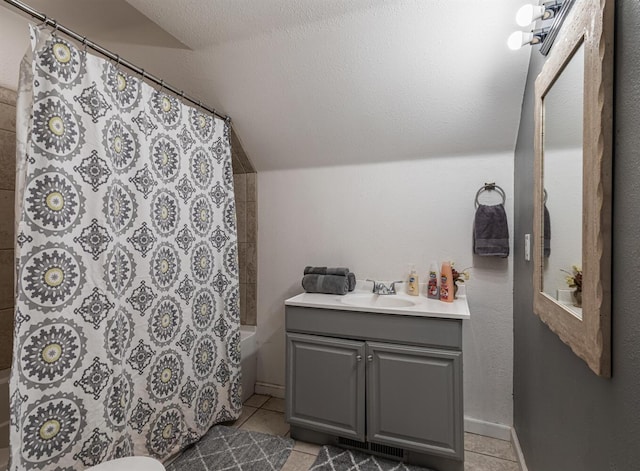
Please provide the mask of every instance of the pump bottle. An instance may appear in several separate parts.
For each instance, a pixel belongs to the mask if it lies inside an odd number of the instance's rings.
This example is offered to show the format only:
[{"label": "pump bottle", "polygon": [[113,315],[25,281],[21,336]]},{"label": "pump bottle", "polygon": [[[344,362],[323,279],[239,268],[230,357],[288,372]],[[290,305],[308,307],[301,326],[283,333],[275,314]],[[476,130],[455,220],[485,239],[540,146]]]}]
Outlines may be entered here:
[{"label": "pump bottle", "polygon": [[441,270],[440,300],[446,302],[453,302],[455,293],[454,294],[453,279],[452,268],[450,262],[443,262]]}]

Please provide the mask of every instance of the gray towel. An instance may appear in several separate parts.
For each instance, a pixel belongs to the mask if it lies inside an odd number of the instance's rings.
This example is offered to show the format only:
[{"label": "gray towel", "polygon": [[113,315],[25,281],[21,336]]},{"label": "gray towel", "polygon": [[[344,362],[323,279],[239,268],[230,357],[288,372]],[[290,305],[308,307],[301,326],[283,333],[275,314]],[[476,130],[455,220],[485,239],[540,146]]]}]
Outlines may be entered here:
[{"label": "gray towel", "polygon": [[304,270],[305,275],[309,274],[332,275],[336,275],[347,276],[350,271],[349,268],[339,267],[335,268],[321,267],[306,266]]},{"label": "gray towel", "polygon": [[305,274],[302,280],[302,286],[305,291],[309,293],[319,293],[345,295],[349,290],[349,285],[347,276],[335,275]]},{"label": "gray towel", "polygon": [[502,204],[488,206],[480,204],[476,211],[474,222],[474,254],[482,256],[490,256],[507,257],[509,254],[509,240],[508,227],[506,213]]},{"label": "gray towel", "polygon": [[551,236],[550,215],[545,203],[544,208],[544,227],[543,231],[544,235],[544,246],[543,250],[544,254],[544,257],[549,257],[551,252],[551,247],[550,242]]},{"label": "gray towel", "polygon": [[349,272],[347,275],[348,287],[348,291],[350,291],[350,292],[354,290],[356,286],[356,278],[354,273],[353,272]]}]

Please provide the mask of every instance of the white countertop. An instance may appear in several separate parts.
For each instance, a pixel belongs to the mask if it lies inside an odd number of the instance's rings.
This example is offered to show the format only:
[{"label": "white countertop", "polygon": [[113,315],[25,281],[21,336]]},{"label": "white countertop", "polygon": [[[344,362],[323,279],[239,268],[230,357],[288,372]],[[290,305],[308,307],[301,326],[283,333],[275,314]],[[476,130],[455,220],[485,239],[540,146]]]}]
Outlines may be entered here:
[{"label": "white countertop", "polygon": [[[470,319],[470,313],[463,285],[459,290],[459,296],[451,303],[444,302],[428,298],[422,294],[418,296],[410,296],[404,293],[393,295],[373,295],[370,290],[361,290],[357,289],[345,295],[320,294],[316,293],[303,293],[286,300],[284,305],[317,308],[402,315],[425,317],[433,317],[457,319]],[[375,305],[378,298],[383,303],[388,300],[393,303],[395,299],[400,304],[411,302],[413,305],[395,307]],[[361,304],[360,300],[365,300]]]}]

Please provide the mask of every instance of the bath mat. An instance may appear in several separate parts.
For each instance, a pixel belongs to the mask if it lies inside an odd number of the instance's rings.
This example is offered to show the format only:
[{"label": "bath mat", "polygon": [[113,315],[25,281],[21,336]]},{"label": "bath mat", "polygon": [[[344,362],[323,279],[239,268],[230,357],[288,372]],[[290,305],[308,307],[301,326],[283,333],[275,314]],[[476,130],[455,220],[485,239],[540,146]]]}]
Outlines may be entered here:
[{"label": "bath mat", "polygon": [[288,459],[294,444],[292,439],[255,432],[241,430],[224,426],[213,426],[201,440],[185,450],[180,456],[167,467],[167,471],[279,471]]},{"label": "bath mat", "polygon": [[323,446],[320,450],[316,460],[308,471],[367,471],[371,470],[382,471],[433,471],[426,468],[406,464],[396,461],[386,459],[358,451],[348,450],[332,446]]}]

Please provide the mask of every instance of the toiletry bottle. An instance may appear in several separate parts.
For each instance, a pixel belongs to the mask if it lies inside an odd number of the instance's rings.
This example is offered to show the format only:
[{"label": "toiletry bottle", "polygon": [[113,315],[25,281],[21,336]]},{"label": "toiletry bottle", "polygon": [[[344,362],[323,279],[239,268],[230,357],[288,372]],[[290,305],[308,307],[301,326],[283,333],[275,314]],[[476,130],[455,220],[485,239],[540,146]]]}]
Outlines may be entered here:
[{"label": "toiletry bottle", "polygon": [[433,299],[440,299],[440,294],[438,284],[438,277],[439,273],[438,270],[437,263],[433,262],[431,265],[429,272],[427,288],[427,297]]},{"label": "toiletry bottle", "polygon": [[443,262],[441,270],[440,300],[446,302],[454,302],[454,294],[453,279],[451,263],[449,262]]},{"label": "toiletry bottle", "polygon": [[419,296],[419,279],[414,265],[412,265],[410,273],[408,278],[407,289],[407,294],[414,296]]}]

